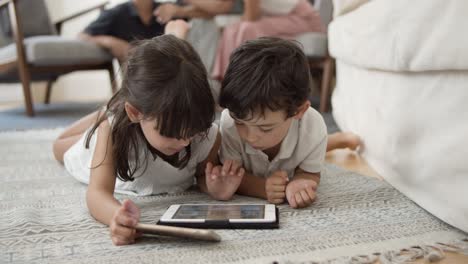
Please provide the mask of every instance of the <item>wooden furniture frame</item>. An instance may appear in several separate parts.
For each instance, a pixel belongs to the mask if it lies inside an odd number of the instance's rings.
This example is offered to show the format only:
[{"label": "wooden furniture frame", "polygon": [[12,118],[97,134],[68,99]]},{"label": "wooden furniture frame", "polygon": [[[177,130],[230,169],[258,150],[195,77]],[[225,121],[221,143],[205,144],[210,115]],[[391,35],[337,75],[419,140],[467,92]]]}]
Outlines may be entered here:
[{"label": "wooden furniture frame", "polygon": [[[80,70],[108,70],[113,94],[116,91],[115,74],[112,61],[98,64],[86,64],[63,66],[39,66],[28,63],[23,42],[24,38],[21,22],[20,15],[17,8],[17,0],[0,0],[0,8],[4,8],[7,7],[10,19],[10,23],[12,27],[13,38],[16,45],[17,56],[15,61],[0,63],[0,72],[7,72],[13,70],[17,70],[19,77],[19,81],[21,82],[23,90],[26,113],[29,116],[34,116],[34,112],[31,91],[32,74],[48,73],[52,73],[57,76]],[[54,23],[57,33],[60,34],[62,25],[66,22],[91,11],[98,9],[103,10],[108,1],[104,2],[72,15],[64,18]],[[52,85],[56,80],[58,78],[48,79],[45,99],[45,103],[48,104],[50,100]]]}]

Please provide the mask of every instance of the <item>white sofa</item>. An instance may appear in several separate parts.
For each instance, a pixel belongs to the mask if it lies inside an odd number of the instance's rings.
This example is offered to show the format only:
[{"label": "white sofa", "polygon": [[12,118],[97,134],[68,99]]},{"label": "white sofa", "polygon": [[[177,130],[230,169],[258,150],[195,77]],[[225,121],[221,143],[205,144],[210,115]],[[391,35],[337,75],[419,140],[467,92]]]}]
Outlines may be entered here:
[{"label": "white sofa", "polygon": [[468,26],[468,0],[392,0],[374,0],[370,1],[357,1],[363,4],[351,12],[335,18],[329,28],[329,49],[337,64],[337,80],[332,99],[333,114],[339,127],[343,130],[353,131],[362,137],[364,144],[363,155],[373,168],[392,185],[429,212],[446,222],[468,232],[468,36],[465,31]]}]

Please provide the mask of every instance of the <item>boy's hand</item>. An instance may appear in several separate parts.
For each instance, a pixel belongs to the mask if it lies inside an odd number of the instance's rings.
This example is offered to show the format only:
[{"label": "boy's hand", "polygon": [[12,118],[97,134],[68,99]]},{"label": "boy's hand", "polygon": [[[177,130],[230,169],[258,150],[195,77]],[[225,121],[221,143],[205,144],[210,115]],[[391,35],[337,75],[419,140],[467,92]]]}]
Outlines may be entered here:
[{"label": "boy's hand", "polygon": [[122,204],[120,208],[115,212],[112,218],[109,226],[112,240],[113,244],[118,246],[123,245],[131,244],[135,243],[135,239],[140,236],[141,236],[141,232],[136,231],[135,226],[139,222],[140,216],[140,211],[138,207],[130,200],[125,200]]},{"label": "boy's hand", "polygon": [[221,200],[229,200],[232,196],[237,190],[241,182],[245,172],[244,168],[240,166],[239,162],[230,160],[226,160],[222,166],[214,166],[209,162],[207,163],[205,171],[206,179],[206,183],[208,191],[214,198]]},{"label": "boy's hand", "polygon": [[265,186],[265,191],[267,196],[267,200],[272,203],[275,204],[279,204],[283,203],[286,196],[285,193],[286,187],[288,183],[289,180],[286,171],[278,170],[280,171],[276,171],[266,179]]},{"label": "boy's hand", "polygon": [[316,192],[317,184],[314,180],[308,179],[295,179],[290,182],[286,188],[286,197],[291,207],[296,208],[301,208],[306,207],[313,203],[316,197]]}]

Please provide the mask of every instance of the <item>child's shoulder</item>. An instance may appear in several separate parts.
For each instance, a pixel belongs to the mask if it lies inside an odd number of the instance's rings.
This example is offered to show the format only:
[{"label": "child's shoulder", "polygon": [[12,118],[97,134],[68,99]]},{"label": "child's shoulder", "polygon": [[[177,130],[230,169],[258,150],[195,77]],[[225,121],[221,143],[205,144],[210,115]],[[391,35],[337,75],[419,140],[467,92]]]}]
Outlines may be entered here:
[{"label": "child's shoulder", "polygon": [[220,129],[223,130],[228,130],[236,127],[235,126],[234,120],[229,113],[229,111],[228,109],[224,109],[221,113],[220,120]]},{"label": "child's shoulder", "polygon": [[326,125],[322,116],[320,113],[311,107],[306,111],[300,121],[299,129],[301,137],[299,140],[303,141],[304,140],[320,140],[327,135],[327,130]]}]

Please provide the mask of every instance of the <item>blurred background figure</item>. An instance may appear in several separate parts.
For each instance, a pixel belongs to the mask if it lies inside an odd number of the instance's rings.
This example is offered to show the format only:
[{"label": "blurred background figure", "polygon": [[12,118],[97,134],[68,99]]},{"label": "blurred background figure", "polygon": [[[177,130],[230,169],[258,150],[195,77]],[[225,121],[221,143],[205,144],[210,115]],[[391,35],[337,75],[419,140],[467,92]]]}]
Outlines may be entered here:
[{"label": "blurred background figure", "polygon": [[109,9],[103,10],[97,19],[88,25],[79,36],[82,39],[93,42],[107,49],[120,61],[125,60],[126,55],[130,47],[130,42],[139,39],[146,39],[161,35],[164,31],[164,23],[159,22],[153,14],[160,4],[152,0],[129,0],[129,1],[118,5]]},{"label": "blurred background figure", "polygon": [[294,39],[299,34],[307,32],[323,32],[324,28],[322,25],[319,13],[314,8],[309,1],[305,0],[243,0],[244,5],[242,18],[239,22],[225,26],[217,48],[216,56],[212,73],[212,77],[219,80],[222,80],[228,64],[230,55],[234,49],[246,41],[260,37],[269,36]]}]

